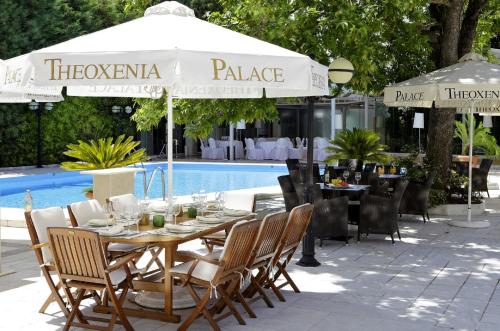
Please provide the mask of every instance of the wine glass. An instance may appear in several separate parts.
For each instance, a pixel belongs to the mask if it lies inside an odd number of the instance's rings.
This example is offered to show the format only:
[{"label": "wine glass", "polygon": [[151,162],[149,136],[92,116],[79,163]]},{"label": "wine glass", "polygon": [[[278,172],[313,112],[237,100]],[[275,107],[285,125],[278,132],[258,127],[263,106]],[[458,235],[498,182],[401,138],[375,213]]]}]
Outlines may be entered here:
[{"label": "wine glass", "polygon": [[216,194],[217,208],[221,211],[223,210],[224,206],[224,192],[219,192],[217,193]]},{"label": "wine glass", "polygon": [[113,205],[111,201],[107,201],[106,206],[104,211],[106,219],[106,228],[109,229],[109,225],[110,221],[113,217],[114,211]]},{"label": "wine glass", "polygon": [[204,216],[205,210],[206,209],[207,195],[204,190],[200,190],[199,197],[199,202],[202,216]]},{"label": "wine glass", "polygon": [[177,216],[179,216],[181,212],[182,208],[182,205],[180,204],[174,204],[173,208],[174,220],[174,224],[176,224],[176,220]]},{"label": "wine glass", "polygon": [[355,172],[355,176],[356,184],[359,185],[359,182],[361,178],[361,172]]},{"label": "wine glass", "polygon": [[349,175],[349,170],[344,170],[343,174],[344,182],[347,182]]}]

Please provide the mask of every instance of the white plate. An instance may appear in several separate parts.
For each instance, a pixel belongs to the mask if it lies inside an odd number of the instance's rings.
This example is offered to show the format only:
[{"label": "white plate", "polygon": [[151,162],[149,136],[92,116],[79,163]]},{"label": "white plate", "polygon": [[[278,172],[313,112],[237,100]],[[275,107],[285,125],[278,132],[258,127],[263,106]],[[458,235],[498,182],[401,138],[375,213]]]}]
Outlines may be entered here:
[{"label": "white plate", "polygon": [[186,225],[167,224],[166,223],[165,228],[167,231],[174,233],[190,233],[195,231],[196,229],[195,227]]},{"label": "white plate", "polygon": [[124,230],[123,226],[119,225],[115,225],[108,228],[100,228],[97,232],[102,236],[117,236],[121,234]]},{"label": "white plate", "polygon": [[87,223],[88,226],[91,227],[104,227],[108,225],[110,225],[111,226],[116,224],[115,220],[111,219],[90,219]]}]

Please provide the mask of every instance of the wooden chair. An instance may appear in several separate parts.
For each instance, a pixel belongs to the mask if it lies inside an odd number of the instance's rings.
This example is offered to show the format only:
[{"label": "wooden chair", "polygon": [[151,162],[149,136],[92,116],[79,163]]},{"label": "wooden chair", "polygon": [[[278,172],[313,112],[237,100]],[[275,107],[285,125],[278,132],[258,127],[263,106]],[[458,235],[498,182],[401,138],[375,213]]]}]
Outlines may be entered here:
[{"label": "wooden chair", "polygon": [[[257,239],[255,247],[247,266],[247,272],[250,276],[250,285],[244,292],[244,296],[251,298],[257,293],[260,295],[256,298],[262,298],[269,308],[275,307],[274,306],[262,287],[262,285],[269,277],[271,271],[269,267],[282,238],[289,219],[289,212],[280,212],[266,215],[262,222],[261,230]],[[251,272],[258,269],[258,273],[254,276]]]},{"label": "wooden chair", "polygon": [[[202,256],[188,252],[178,254],[194,259],[171,268],[171,274],[182,282],[182,286],[186,286],[197,305],[191,313],[184,321],[178,329],[180,331],[187,330],[195,319],[202,314],[214,330],[220,330],[217,321],[228,316],[233,315],[242,326],[246,323],[230,299],[235,295],[249,314],[253,313],[246,303],[239,290],[239,285],[253,249],[260,229],[261,222],[256,220],[242,221],[233,226],[228,236],[222,252],[219,258],[211,256]],[[208,304],[213,292],[220,294],[221,298],[216,304],[223,302],[229,309],[229,313],[214,318],[215,311],[209,308]],[[205,291],[200,298],[193,286],[203,287]]]},{"label": "wooden chair", "polygon": [[[256,209],[256,199],[255,195],[245,192],[231,191],[233,192],[224,192],[224,204],[226,208],[241,210],[245,210],[253,213]],[[201,238],[207,249],[209,253],[212,253],[215,246],[223,247],[225,243],[229,229],[225,231],[220,231],[205,237]]]},{"label": "wooden chair", "polygon": [[59,291],[61,288],[61,283],[58,279],[57,285],[52,277],[56,272],[53,262],[52,255],[50,254],[47,233],[47,227],[66,227],[66,220],[62,208],[58,207],[51,207],[53,208],[38,209],[25,213],[25,218],[33,249],[42,274],[46,281],[50,290],[50,294],[40,308],[39,313],[44,313],[48,307],[52,302],[56,302],[65,316],[69,315],[65,300]]},{"label": "wooden chair", "polygon": [[[100,238],[98,233],[81,229],[73,229],[56,227],[47,229],[51,249],[54,260],[54,264],[71,307],[64,330],[68,330],[72,326],[98,330],[111,330],[116,322],[121,323],[126,330],[133,330],[133,329],[122,309],[132,278],[127,264],[141,253],[132,253],[118,259],[112,264],[108,264]],[[111,319],[84,316],[79,307],[81,302],[87,290],[98,291],[106,290],[113,305],[113,310]],[[90,324],[88,320],[92,320],[109,323],[106,327],[95,324]],[[76,299],[72,294],[71,289],[76,289]],[[120,296],[116,295],[116,290],[122,288]],[[76,316],[80,322],[72,322]]]},{"label": "wooden chair", "polygon": [[[290,285],[296,293],[300,293],[300,291],[286,270],[286,268],[294,254],[306,232],[308,226],[311,220],[313,209],[313,204],[303,204],[292,209],[290,213],[288,222],[283,234],[280,244],[277,249],[269,266],[269,271],[276,267],[278,270],[272,277],[268,277],[262,285],[269,286],[273,291],[280,301],[284,302],[286,301],[280,290],[282,288],[288,285]],[[280,275],[284,276],[286,281],[278,286],[277,287],[276,283]]]}]

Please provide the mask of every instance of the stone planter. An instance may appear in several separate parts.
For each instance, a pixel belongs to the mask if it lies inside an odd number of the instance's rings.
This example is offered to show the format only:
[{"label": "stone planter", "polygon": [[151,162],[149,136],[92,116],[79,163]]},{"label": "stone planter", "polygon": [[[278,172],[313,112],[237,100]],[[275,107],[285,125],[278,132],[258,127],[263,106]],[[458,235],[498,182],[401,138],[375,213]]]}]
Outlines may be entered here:
[{"label": "stone planter", "polygon": [[[467,215],[467,204],[444,204],[442,205],[436,206],[429,209],[429,214],[433,215],[452,216],[462,216]],[[472,216],[476,216],[484,214],[485,210],[485,203],[483,202],[479,204],[472,204]]]}]

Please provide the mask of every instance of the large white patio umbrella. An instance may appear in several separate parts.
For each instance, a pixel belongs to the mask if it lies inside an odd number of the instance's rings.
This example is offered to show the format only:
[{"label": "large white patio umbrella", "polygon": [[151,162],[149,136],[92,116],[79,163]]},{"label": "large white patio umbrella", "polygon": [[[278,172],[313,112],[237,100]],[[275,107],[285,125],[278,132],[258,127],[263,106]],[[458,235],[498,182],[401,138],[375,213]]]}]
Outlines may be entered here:
[{"label": "large white patio umbrella", "polygon": [[[470,53],[463,56],[458,63],[412,79],[386,87],[384,91],[384,103],[391,107],[403,107],[446,108],[456,108],[460,113],[468,110],[469,114],[480,113],[491,113],[500,112],[500,66],[487,62],[485,58],[475,53]],[[469,122],[469,173],[467,221],[452,220],[449,224],[462,227],[489,227],[489,221],[471,221],[472,195],[472,162],[473,140],[473,121]]]},{"label": "large white patio umbrella", "polygon": [[66,86],[68,95],[142,97],[159,97],[164,89],[167,94],[168,149],[168,197],[170,209],[172,204],[172,124],[172,98],[256,98],[265,97],[319,96],[329,94],[327,68],[306,56],[195,18],[193,10],[174,1],[167,1],[147,9],[144,17],[33,52],[29,56],[34,86]]}]

